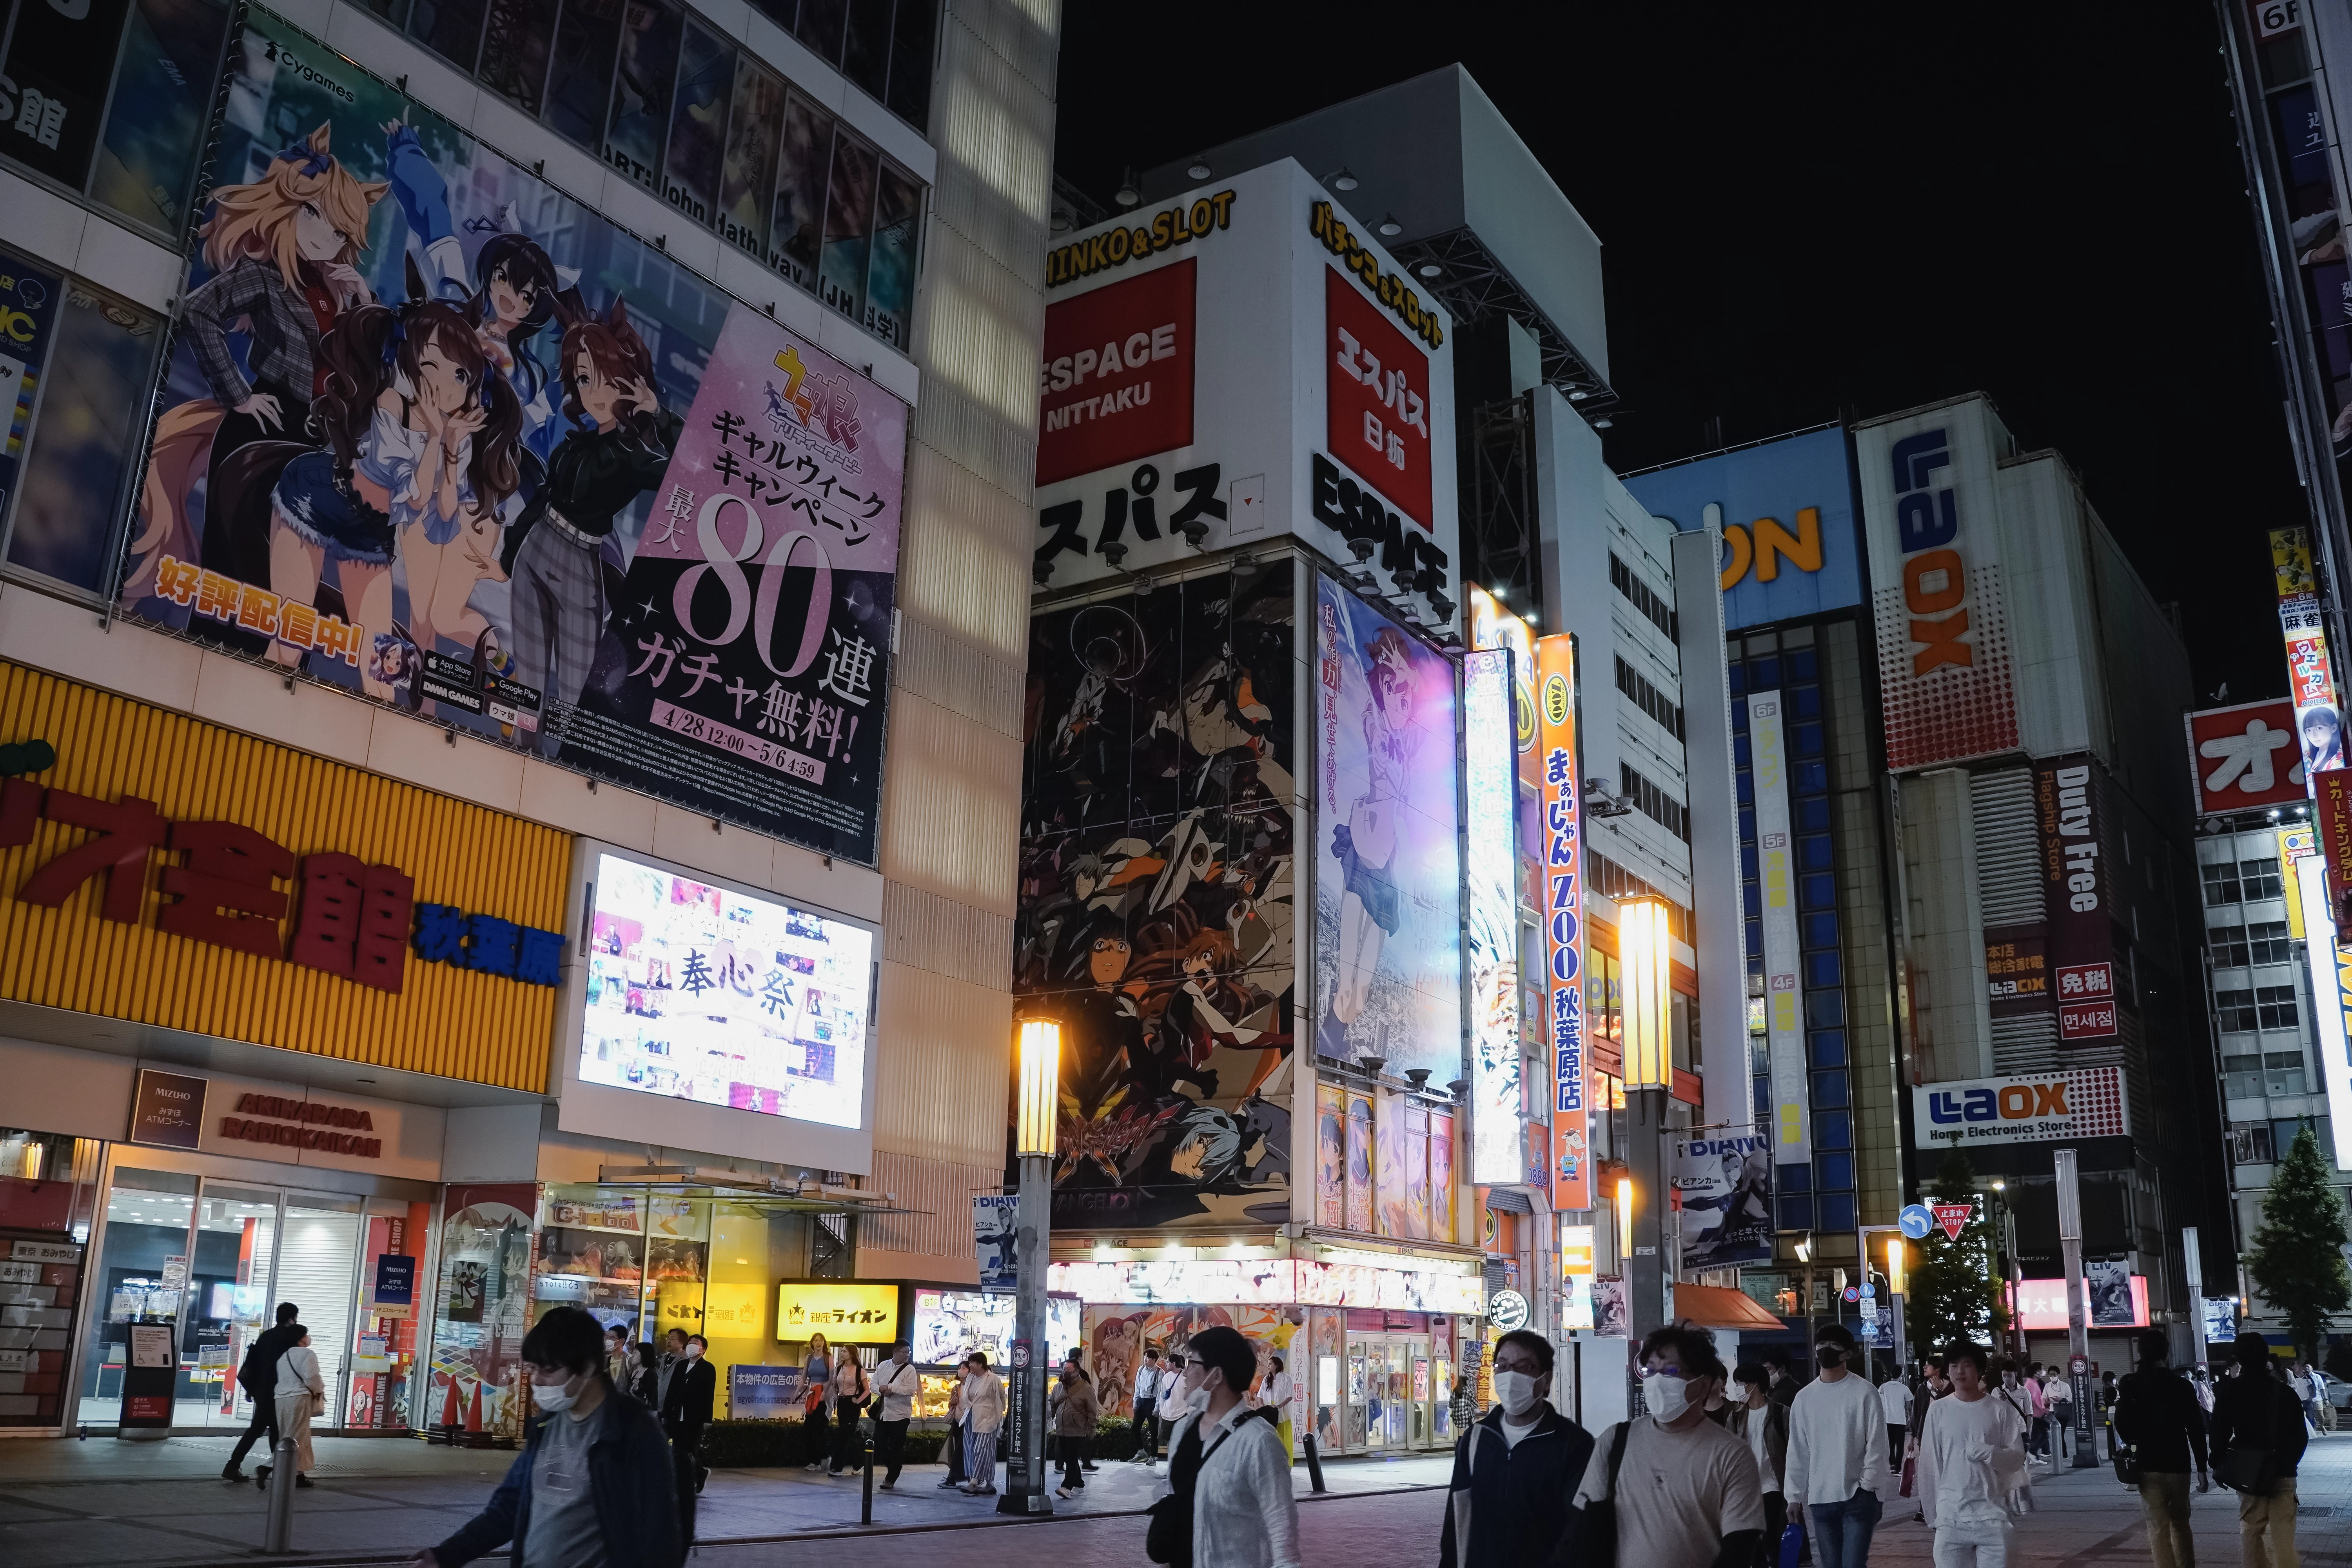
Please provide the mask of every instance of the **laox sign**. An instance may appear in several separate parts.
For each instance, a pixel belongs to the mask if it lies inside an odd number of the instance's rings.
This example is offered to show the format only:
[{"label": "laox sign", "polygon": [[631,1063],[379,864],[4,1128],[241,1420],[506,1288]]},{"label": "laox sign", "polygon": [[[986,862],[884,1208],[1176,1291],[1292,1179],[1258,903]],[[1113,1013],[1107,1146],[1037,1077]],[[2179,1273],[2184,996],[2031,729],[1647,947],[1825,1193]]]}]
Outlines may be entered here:
[{"label": "laox sign", "polygon": [[1931,1120],[1941,1124],[2025,1119],[2042,1116],[2064,1117],[2072,1114],[2066,1101],[2067,1083],[2063,1079],[2045,1081],[2021,1081],[2002,1086],[1998,1091],[1986,1086],[1958,1091],[1931,1091],[1928,1096]]}]

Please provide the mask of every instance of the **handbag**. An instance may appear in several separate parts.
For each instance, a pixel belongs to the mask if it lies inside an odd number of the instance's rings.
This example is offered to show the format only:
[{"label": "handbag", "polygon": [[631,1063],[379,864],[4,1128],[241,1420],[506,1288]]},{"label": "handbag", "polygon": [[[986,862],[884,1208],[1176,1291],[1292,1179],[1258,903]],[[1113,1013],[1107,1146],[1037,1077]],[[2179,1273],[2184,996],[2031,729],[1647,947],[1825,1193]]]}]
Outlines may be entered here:
[{"label": "handbag", "polygon": [[1585,1568],[1616,1568],[1618,1540],[1616,1489],[1632,1421],[1620,1422],[1611,1446],[1606,1471],[1607,1495],[1589,1501],[1585,1504],[1581,1562]]},{"label": "handbag", "polygon": [[2141,1483],[2143,1475],[2142,1459],[2137,1444],[2116,1443],[2113,1447],[2111,1458],[2116,1478],[2125,1486],[2137,1489]]},{"label": "handbag", "polygon": [[2213,1479],[2231,1489],[2243,1492],[2265,1492],[2271,1479],[2268,1449],[2233,1445],[2215,1458],[2212,1467]]}]

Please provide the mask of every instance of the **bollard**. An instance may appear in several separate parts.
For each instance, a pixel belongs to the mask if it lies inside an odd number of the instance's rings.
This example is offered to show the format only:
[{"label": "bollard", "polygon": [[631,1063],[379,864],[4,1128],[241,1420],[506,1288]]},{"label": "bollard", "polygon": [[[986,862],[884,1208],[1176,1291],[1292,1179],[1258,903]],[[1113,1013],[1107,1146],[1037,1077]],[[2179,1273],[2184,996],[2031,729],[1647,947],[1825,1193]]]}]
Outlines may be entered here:
[{"label": "bollard", "polygon": [[873,1518],[874,1469],[876,1452],[875,1438],[867,1434],[863,1440],[864,1461],[863,1471],[863,1491],[861,1524],[871,1525]]},{"label": "bollard", "polygon": [[283,1436],[277,1446],[268,1494],[267,1517],[263,1551],[268,1553],[284,1553],[289,1550],[290,1520],[298,1455],[294,1438]]},{"label": "bollard", "polygon": [[1318,1449],[1315,1434],[1310,1430],[1302,1436],[1303,1450],[1309,1474],[1311,1491],[1319,1495],[1327,1490],[1320,1468]]}]

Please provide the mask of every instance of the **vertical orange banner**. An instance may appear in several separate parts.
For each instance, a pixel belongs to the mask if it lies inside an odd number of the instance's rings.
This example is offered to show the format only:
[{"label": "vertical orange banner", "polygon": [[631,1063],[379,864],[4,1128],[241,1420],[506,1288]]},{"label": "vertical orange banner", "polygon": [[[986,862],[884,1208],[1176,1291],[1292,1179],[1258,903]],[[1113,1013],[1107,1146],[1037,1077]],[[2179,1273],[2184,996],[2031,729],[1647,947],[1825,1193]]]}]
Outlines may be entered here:
[{"label": "vertical orange banner", "polygon": [[1541,858],[1549,1028],[1554,1075],[1550,1175],[1552,1206],[1558,1211],[1591,1207],[1588,1104],[1581,991],[1581,806],[1576,755],[1575,668],[1571,639],[1555,634],[1536,640],[1536,679],[1540,772]]}]

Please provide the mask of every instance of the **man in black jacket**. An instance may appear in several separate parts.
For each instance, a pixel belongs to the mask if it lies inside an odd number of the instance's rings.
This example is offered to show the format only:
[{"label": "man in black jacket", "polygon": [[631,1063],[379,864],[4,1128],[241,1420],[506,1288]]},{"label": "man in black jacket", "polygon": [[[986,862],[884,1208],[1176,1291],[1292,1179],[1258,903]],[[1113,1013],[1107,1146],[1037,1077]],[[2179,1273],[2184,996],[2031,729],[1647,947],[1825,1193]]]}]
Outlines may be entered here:
[{"label": "man in black jacket", "polygon": [[2137,1447],[2142,1477],[2139,1487],[2156,1568],[2195,1568],[2195,1551],[2190,1531],[2189,1466],[2193,1456],[2200,1491],[2210,1489],[2203,1412],[2185,1378],[2168,1368],[2168,1334],[2158,1328],[2139,1334],[2140,1369],[2120,1380],[2112,1424],[2116,1440]]},{"label": "man in black jacket", "polygon": [[276,1326],[257,1335],[238,1373],[238,1383],[255,1406],[247,1431],[241,1436],[221,1474],[224,1479],[241,1482],[246,1479],[240,1465],[256,1442],[267,1435],[267,1453],[274,1463],[278,1436],[276,1411],[276,1389],[278,1359],[300,1339],[298,1305],[288,1301],[276,1308]]},{"label": "man in black jacket", "polygon": [[2254,1450],[2264,1455],[2259,1476],[2250,1487],[2230,1482],[2241,1491],[2240,1515],[2243,1562],[2285,1563],[2294,1562],[2295,1475],[2307,1438],[2300,1404],[2276,1372],[2263,1335],[2242,1331],[2232,1347],[2238,1374],[2221,1380],[2217,1386],[2211,1440],[2217,1458],[2231,1449]]},{"label": "man in black jacket", "polygon": [[1554,1363],[1554,1347],[1540,1335],[1523,1330],[1503,1335],[1496,1347],[1494,1378],[1499,1403],[1458,1439],[1441,1544],[1441,1568],[1550,1568],[1574,1560],[1579,1517],[1570,1504],[1591,1460],[1594,1437],[1547,1403]]},{"label": "man in black jacket", "polygon": [[699,1334],[687,1337],[681,1359],[672,1372],[664,1397],[661,1417],[675,1456],[675,1482],[684,1538],[689,1546],[693,1543],[695,1504],[709,1472],[698,1458],[704,1432],[714,1415],[716,1370],[706,1361],[707,1341]]},{"label": "man in black jacket", "polygon": [[510,1541],[515,1564],[602,1563],[612,1568],[679,1568],[686,1552],[672,1489],[670,1458],[653,1414],[634,1399],[618,1397],[604,1368],[604,1333],[594,1317],[574,1307],[555,1307],[525,1336],[520,1353],[540,1415],[530,1423],[526,1446],[481,1513],[446,1540],[413,1559],[409,1568],[458,1568]]}]

